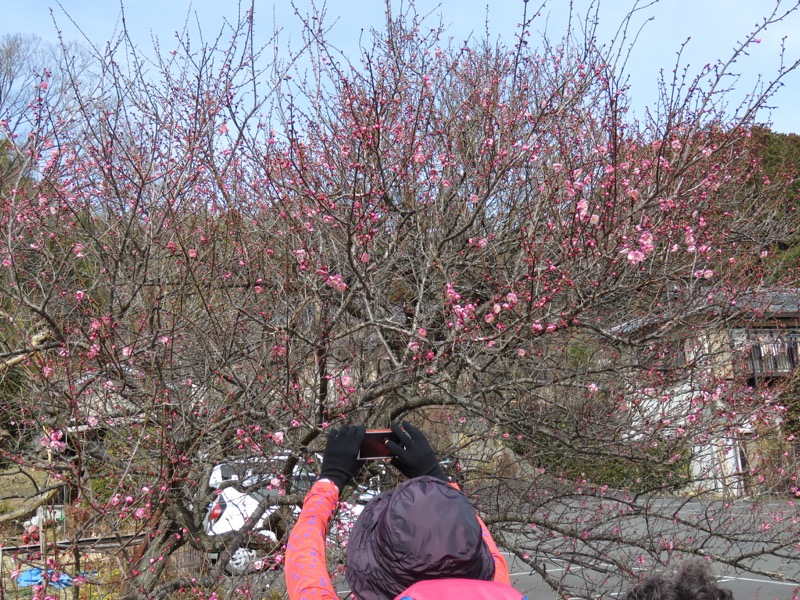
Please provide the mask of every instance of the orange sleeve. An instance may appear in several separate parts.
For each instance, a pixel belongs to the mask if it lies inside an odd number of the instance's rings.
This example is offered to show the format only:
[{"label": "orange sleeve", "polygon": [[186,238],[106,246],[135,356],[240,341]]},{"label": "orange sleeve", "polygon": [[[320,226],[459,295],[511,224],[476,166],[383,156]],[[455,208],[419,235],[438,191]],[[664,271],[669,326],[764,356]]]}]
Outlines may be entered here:
[{"label": "orange sleeve", "polygon": [[325,542],[329,522],[338,504],[339,492],[335,484],[328,481],[316,481],[305,498],[302,510],[290,534],[286,550],[284,574],[287,586],[289,600],[339,600],[332,583],[327,568]]},{"label": "orange sleeve", "polygon": [[495,567],[495,573],[493,581],[504,583],[510,585],[510,576],[507,564],[505,558],[499,551],[488,529],[482,519],[478,518],[483,534],[483,538],[489,549],[494,559]]},{"label": "orange sleeve", "polygon": [[[507,564],[505,558],[499,551],[487,527],[481,518],[476,514],[481,528],[484,541],[487,545],[494,560],[495,566],[495,573],[493,581],[504,583],[510,585],[510,576]],[[451,482],[450,485],[460,490],[458,484]]]}]

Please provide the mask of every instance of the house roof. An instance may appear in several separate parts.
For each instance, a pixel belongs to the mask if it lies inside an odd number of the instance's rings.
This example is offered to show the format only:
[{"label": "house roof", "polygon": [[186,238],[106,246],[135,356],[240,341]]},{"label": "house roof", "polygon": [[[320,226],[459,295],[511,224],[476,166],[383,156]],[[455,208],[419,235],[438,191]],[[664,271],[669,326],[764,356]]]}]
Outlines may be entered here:
[{"label": "house roof", "polygon": [[[738,316],[762,319],[781,319],[800,318],[800,288],[769,288],[765,289],[748,290],[732,299],[722,299],[718,296],[701,311],[718,316],[722,315],[734,319]],[[616,336],[627,336],[647,331],[670,319],[671,315],[661,314],[650,314],[629,320],[612,327],[609,331]]]},{"label": "house roof", "polygon": [[793,288],[789,289],[778,289],[758,290],[746,293],[738,303],[740,307],[744,308],[758,316],[774,318],[790,318],[800,316],[800,289]]}]

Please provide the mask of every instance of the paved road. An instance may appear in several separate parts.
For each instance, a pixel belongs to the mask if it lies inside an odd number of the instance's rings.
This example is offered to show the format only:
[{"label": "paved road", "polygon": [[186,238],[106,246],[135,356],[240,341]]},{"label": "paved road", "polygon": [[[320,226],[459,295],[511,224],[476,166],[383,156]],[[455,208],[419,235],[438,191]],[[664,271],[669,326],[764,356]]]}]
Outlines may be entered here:
[{"label": "paved road", "polygon": [[[712,564],[713,571],[718,575],[721,586],[731,590],[736,600],[789,600],[800,597],[800,587],[795,583],[780,581],[742,571],[736,571],[724,564]],[[613,600],[621,595],[620,590],[627,589],[619,577],[603,575],[600,571],[614,572],[615,566],[599,564],[596,571],[582,571],[566,562],[553,560],[545,564],[546,572],[557,579],[563,579],[565,587],[572,589],[599,589],[606,590],[602,596],[603,600]],[[732,531],[741,531],[747,534],[732,547],[725,541],[709,536],[702,546],[707,552],[725,556],[745,556],[752,552],[757,554],[761,545],[759,535],[750,533],[752,504],[743,500],[730,507],[722,515],[730,520],[725,525]],[[561,600],[563,599],[544,582],[538,573],[533,572],[526,564],[512,556],[507,556],[513,584],[516,588],[528,594],[529,600]],[[707,505],[699,502],[687,502],[672,498],[654,499],[651,508],[662,515],[680,514],[683,524],[677,524],[669,531],[677,535],[691,535],[694,530],[691,524],[693,515],[709,516]],[[800,552],[797,558],[783,562],[779,557],[769,556],[753,559],[754,567],[761,571],[779,573],[796,579],[800,574]],[[650,529],[645,516],[635,516],[622,522],[623,537],[627,534],[637,539]],[[529,547],[533,556],[537,547],[553,557],[562,541],[555,537],[552,541],[532,540]],[[779,501],[773,505],[767,504],[760,508],[765,514],[785,508],[785,503]],[[582,585],[587,578],[602,582],[590,587]],[[590,511],[592,507],[574,506],[574,512]],[[348,590],[340,588],[342,598],[346,596]],[[621,549],[620,561],[624,555],[625,549]],[[597,600],[598,596],[592,596],[590,600]],[[676,565],[680,559],[673,557]],[[575,598],[583,598],[579,593]]]},{"label": "paved road", "polygon": [[[725,575],[720,578],[720,584],[733,592],[735,600],[790,600],[797,597],[798,591],[796,584],[775,581],[745,573]],[[526,566],[512,557],[507,555],[512,583],[515,588],[525,593],[530,600],[561,600],[555,592],[543,582],[539,575],[531,572]],[[563,574],[568,566],[564,565],[553,564],[548,566],[548,572],[555,574]],[[340,587],[337,591],[341,598],[346,598],[349,593],[349,587]],[[568,582],[572,580],[577,583],[580,577],[579,573],[565,576]],[[619,596],[619,592],[611,592],[603,597],[610,600]],[[719,573],[722,569],[716,567],[715,572]],[[612,588],[618,587],[612,584]]]},{"label": "paved road", "polygon": [[[776,581],[747,573],[729,573],[719,578],[720,585],[732,591],[734,596],[735,600],[790,600],[798,596],[798,584]],[[531,572],[524,564],[509,556],[508,559],[512,582],[517,589],[527,593],[530,600],[557,600],[557,595],[544,583],[539,575]],[[555,574],[563,574],[569,565],[552,564],[547,566],[548,572]],[[566,575],[566,581],[579,582],[580,573],[572,575]],[[606,598],[615,598],[619,596],[619,592],[609,592]],[[724,567],[715,565],[714,570],[718,574],[724,572]],[[610,587],[615,590],[618,586],[612,583]]]},{"label": "paved road", "polygon": [[[779,573],[796,580],[800,575],[800,552],[791,550],[791,544],[798,541],[786,536],[792,529],[794,509],[784,501],[769,502],[757,505],[745,500],[736,503],[688,501],[677,498],[651,498],[648,513],[617,520],[609,520],[610,526],[620,526],[622,538],[642,541],[649,535],[673,535],[677,539],[690,539],[698,534],[693,524],[716,520],[721,525],[713,528],[723,534],[732,534],[730,539],[708,535],[704,536],[701,546],[707,553],[722,556],[746,556],[752,553],[751,566],[763,572]],[[553,558],[560,551],[565,552],[563,539],[556,537],[550,540],[544,537],[524,542],[524,532],[519,546],[529,549],[532,556],[550,556],[544,566],[549,576],[556,579],[563,578],[564,585],[573,590],[585,589],[606,590],[604,598],[611,599],[620,596],[620,589],[627,589],[619,577],[607,577],[602,571],[613,573],[616,569],[612,564],[596,564],[597,570],[584,570]],[[799,585],[741,571],[736,571],[724,564],[712,564],[713,571],[720,577],[721,585],[731,590],[737,600],[789,600],[800,596]],[[542,579],[521,561],[509,556],[509,566],[515,586],[522,591],[530,592],[530,600],[550,600],[559,597]],[[763,534],[752,529],[761,517],[754,518],[754,510],[761,515],[788,515],[786,533],[781,534],[776,530]],[[564,501],[562,510],[569,515],[592,515],[595,508],[591,499],[576,499]],[[783,559],[767,555],[755,558],[769,544],[768,540],[790,544],[783,550],[797,556],[793,559]],[[617,563],[630,564],[631,556],[635,556],[636,549],[620,547],[618,555],[608,555],[609,563],[615,558]],[[616,553],[615,545],[609,544],[606,551]],[[597,582],[592,586],[582,585],[586,579]],[[672,520],[671,515],[679,516],[681,520]],[[581,547],[575,547],[572,552],[581,552]],[[674,565],[678,564],[679,558],[673,556]]]}]

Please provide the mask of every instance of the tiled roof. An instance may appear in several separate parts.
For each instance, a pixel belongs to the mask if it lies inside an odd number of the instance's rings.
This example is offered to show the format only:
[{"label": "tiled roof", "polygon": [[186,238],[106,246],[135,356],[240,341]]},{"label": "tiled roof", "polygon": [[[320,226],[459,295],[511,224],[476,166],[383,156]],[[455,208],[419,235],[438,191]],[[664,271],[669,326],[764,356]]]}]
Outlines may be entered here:
[{"label": "tiled roof", "polygon": [[[735,318],[737,316],[776,319],[800,318],[800,289],[794,288],[767,288],[769,289],[750,290],[741,294],[734,299],[719,300],[719,296],[701,312],[709,312],[714,315],[728,315]],[[610,332],[614,335],[623,336],[629,335],[644,331],[657,326],[667,318],[660,314],[650,314],[621,323],[611,328]]]}]

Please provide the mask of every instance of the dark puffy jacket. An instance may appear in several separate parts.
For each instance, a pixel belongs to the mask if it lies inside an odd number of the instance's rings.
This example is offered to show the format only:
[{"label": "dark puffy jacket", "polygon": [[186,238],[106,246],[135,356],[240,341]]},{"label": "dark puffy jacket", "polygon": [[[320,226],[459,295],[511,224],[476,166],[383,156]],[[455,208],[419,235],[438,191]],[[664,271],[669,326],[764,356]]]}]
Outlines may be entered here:
[{"label": "dark puffy jacket", "polygon": [[[395,489],[381,494],[369,502],[356,523],[350,536],[346,562],[346,574],[348,582],[359,600],[383,600],[393,598],[418,581],[426,580],[459,578],[490,581],[495,576],[495,558],[485,538],[488,534],[479,520],[471,503],[461,491],[448,483],[432,477],[421,477],[406,481]],[[508,573],[506,568],[504,576],[507,584]]]},{"label": "dark puffy jacket", "polygon": [[[330,578],[326,563],[326,547],[325,538],[329,523],[338,505],[339,491],[332,481],[318,480],[306,496],[303,509],[290,535],[286,552],[285,577],[290,600],[340,600]],[[504,558],[497,548],[487,528],[477,516],[482,533],[483,541],[489,549],[494,561],[494,581],[501,585],[510,583],[508,567]],[[418,591],[431,592],[427,585],[419,584],[406,591],[416,595]],[[431,586],[435,584],[450,585],[452,581],[437,579],[430,582]],[[443,598],[447,595],[438,594],[433,590],[433,598]],[[374,598],[374,592],[367,591],[365,597]],[[391,600],[394,596],[385,596],[385,600]],[[442,497],[449,498],[449,492]],[[494,593],[499,588],[491,588]],[[499,594],[498,598],[507,598]],[[356,551],[353,558],[360,552]]]}]

